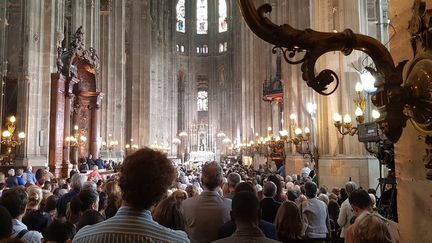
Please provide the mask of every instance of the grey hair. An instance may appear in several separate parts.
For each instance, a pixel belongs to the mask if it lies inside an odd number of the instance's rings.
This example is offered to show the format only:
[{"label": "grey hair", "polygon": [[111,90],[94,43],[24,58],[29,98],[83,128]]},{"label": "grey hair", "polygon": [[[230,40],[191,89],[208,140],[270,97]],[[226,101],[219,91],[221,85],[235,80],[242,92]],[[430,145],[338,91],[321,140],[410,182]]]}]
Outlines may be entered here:
[{"label": "grey hair", "polygon": [[85,181],[82,186],[82,190],[92,190],[96,191],[97,189],[97,187],[96,183],[95,183],[92,181]]},{"label": "grey hair", "polygon": [[236,172],[232,172],[230,173],[229,173],[227,177],[227,181],[229,186],[235,187],[239,184],[241,180],[241,176],[237,173]]},{"label": "grey hair", "polygon": [[8,170],[8,175],[11,176],[15,176],[15,170],[12,168]]},{"label": "grey hair", "polygon": [[358,189],[358,187],[356,183],[352,181],[350,181],[345,184],[345,188],[348,194],[351,194],[353,191]]},{"label": "grey hair", "polygon": [[276,184],[275,183],[271,181],[267,181],[267,183],[266,181],[263,187],[263,195],[267,197],[272,197],[276,194],[277,188]]},{"label": "grey hair", "polygon": [[77,173],[73,175],[71,179],[71,188],[77,189],[81,189],[83,185],[86,180],[86,176],[82,174],[78,173]]}]

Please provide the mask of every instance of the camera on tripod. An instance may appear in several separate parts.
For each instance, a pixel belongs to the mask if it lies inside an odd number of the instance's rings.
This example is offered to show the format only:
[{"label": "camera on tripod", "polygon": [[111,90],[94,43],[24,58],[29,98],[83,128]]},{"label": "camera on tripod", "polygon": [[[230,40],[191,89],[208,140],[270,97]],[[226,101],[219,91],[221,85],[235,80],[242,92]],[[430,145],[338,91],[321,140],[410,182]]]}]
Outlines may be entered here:
[{"label": "camera on tripod", "polygon": [[358,141],[365,143],[376,143],[376,149],[372,154],[378,159],[381,164],[385,165],[389,170],[389,176],[394,176],[394,172],[395,168],[394,163],[394,144],[386,138],[384,134],[380,130],[378,124],[374,122],[369,123],[358,124]]},{"label": "camera on tripod", "polygon": [[[358,124],[358,137],[359,141],[365,143],[366,147],[368,143],[375,143],[375,150],[367,149],[379,160],[380,166],[380,178],[378,178],[378,183],[377,190],[379,187],[381,196],[377,204],[378,212],[383,216],[398,222],[397,211],[397,193],[395,171],[395,161],[394,144],[385,137],[376,123]],[[381,173],[383,164],[388,168],[388,173],[384,179]]]}]

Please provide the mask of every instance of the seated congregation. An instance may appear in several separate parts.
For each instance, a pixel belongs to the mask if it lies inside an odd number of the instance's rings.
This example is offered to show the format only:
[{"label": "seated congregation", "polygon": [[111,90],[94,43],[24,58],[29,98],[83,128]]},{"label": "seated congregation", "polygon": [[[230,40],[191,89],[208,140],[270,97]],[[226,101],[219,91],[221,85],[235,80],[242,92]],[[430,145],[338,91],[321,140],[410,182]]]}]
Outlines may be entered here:
[{"label": "seated congregation", "polygon": [[89,178],[83,173],[74,173],[69,179],[51,178],[46,170],[41,180],[25,180],[25,183],[9,184],[10,179],[0,174],[0,242],[196,242],[201,243],[218,242],[306,242],[389,243],[399,242],[398,224],[383,217],[375,209],[375,196],[360,188],[353,182],[348,182],[343,189],[334,188],[329,192],[322,185],[319,189],[309,176],[281,176],[263,168],[257,170],[239,165],[225,167],[216,162],[209,162],[191,172],[180,166],[175,166],[163,153],[147,148],[143,148],[128,156],[121,166],[119,174],[105,179],[93,176]]}]

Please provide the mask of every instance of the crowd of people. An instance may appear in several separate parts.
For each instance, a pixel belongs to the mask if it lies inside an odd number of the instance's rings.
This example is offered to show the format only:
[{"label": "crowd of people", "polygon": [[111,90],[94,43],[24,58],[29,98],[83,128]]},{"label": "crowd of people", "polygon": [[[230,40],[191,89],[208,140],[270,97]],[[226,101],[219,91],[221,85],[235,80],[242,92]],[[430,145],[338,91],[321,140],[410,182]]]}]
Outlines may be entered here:
[{"label": "crowd of people", "polygon": [[76,167],[70,178],[54,178],[47,168],[38,170],[34,175],[30,166],[24,171],[9,171],[7,177],[0,172],[0,242],[191,242],[205,243],[210,242],[303,242],[392,243],[399,242],[398,224],[383,217],[375,210],[375,195],[360,188],[353,182],[347,182],[343,188],[318,187],[303,169],[299,176],[283,176],[263,167],[255,169],[237,164],[223,165],[216,162],[207,162],[197,169],[190,171],[180,165],[174,165],[163,153],[144,147],[125,158],[118,172],[104,179],[97,173],[98,165],[89,173],[80,173]]}]

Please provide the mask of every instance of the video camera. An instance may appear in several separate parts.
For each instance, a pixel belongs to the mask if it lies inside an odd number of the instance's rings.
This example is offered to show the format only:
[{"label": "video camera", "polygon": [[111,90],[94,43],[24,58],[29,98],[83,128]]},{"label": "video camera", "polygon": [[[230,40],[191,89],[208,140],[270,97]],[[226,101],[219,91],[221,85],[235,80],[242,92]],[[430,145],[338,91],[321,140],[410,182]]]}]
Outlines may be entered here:
[{"label": "video camera", "polygon": [[357,129],[358,127],[358,140],[361,142],[378,142],[382,140],[380,133],[380,131],[377,123],[373,122],[369,123],[358,124]]},{"label": "video camera", "polygon": [[393,143],[386,138],[379,128],[378,124],[374,122],[361,124],[357,125],[358,131],[358,139],[360,142],[367,143],[369,142],[376,143],[377,147],[377,151],[374,154],[381,164],[385,164],[390,171],[390,173],[393,173],[395,168],[394,163],[394,147]]}]

